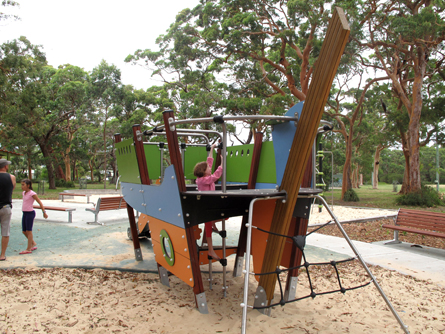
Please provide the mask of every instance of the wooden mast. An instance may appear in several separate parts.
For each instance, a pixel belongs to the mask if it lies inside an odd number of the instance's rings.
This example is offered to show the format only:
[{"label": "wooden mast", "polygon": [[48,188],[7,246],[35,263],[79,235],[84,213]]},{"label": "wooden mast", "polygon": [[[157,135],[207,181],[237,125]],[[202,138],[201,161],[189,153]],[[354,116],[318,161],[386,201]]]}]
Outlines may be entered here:
[{"label": "wooden mast", "polygon": [[[287,198],[285,202],[277,201],[271,225],[271,232],[284,235],[288,232],[298,194],[305,170],[317,132],[318,128],[331,87],[334,78],[350,32],[349,26],[342,8],[336,7],[330,21],[325,40],[315,67],[313,78],[307,96],[293,141],[284,173],[280,190],[287,192]],[[273,272],[280,264],[285,244],[285,238],[269,235],[261,273]],[[273,298],[277,278],[276,275],[262,275],[259,284],[265,290],[268,305]]]}]

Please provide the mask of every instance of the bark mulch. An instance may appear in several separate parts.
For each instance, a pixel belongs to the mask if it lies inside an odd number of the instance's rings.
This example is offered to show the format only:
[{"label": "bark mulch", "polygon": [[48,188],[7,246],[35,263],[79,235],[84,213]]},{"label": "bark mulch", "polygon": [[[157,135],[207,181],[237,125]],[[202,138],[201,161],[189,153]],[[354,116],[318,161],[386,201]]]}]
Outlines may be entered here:
[{"label": "bark mulch", "polygon": [[[351,223],[343,223],[342,225],[346,232],[352,240],[355,240],[369,243],[378,241],[391,240],[393,239],[393,230],[382,228],[382,224],[393,224],[393,219],[384,219],[369,222]],[[445,249],[445,239],[441,238],[421,235],[413,233],[399,232],[399,240],[409,243],[423,246],[427,246],[436,248]],[[331,224],[320,229],[317,233],[319,233],[334,236],[343,237],[343,236],[338,228],[335,224]],[[313,231],[315,227],[309,227],[308,232]]]}]

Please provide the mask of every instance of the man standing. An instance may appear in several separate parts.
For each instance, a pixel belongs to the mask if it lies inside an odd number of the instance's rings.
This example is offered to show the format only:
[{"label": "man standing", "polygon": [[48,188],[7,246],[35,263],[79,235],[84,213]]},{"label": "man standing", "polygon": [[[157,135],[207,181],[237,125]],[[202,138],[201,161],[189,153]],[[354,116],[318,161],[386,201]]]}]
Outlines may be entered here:
[{"label": "man standing", "polygon": [[0,213],[1,233],[2,237],[1,242],[1,248],[0,261],[6,260],[6,256],[5,253],[9,242],[10,226],[11,219],[12,213],[12,193],[16,185],[16,180],[15,176],[8,173],[9,166],[11,162],[5,159],[0,159]]}]

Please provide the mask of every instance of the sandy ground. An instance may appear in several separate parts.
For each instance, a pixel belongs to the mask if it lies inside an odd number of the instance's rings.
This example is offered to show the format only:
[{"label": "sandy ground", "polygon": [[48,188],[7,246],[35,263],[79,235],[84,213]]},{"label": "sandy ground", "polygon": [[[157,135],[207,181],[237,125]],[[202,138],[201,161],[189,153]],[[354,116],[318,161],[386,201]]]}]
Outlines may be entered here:
[{"label": "sandy ground", "polygon": [[[369,218],[387,216],[391,216],[397,214],[397,210],[370,209],[366,208],[359,208],[340,206],[332,206],[331,209],[333,213],[339,221],[346,221],[357,220],[365,218]],[[325,223],[332,219],[328,211],[324,207],[320,213],[317,205],[313,205],[311,209],[310,217],[309,221],[309,225],[320,224]]]},{"label": "sandy ground", "polygon": [[[243,277],[234,278],[228,275],[228,296],[224,299],[222,293],[222,274],[214,274],[214,287],[211,292],[205,285],[209,315],[200,314],[196,308],[192,289],[177,278],[170,276],[170,288],[160,284],[157,275],[115,271],[67,269],[39,269],[29,268],[0,271],[0,333],[209,333],[241,333]],[[247,316],[247,333],[404,333],[375,287],[372,283],[366,287],[345,292],[321,295],[274,308],[269,318],[256,310],[249,310]],[[373,273],[411,333],[445,333],[445,289],[433,284],[378,267],[371,267]],[[317,294],[339,288],[338,281],[332,267],[310,270],[312,286]],[[354,263],[340,267],[341,283],[343,287],[353,287],[369,282],[369,278],[359,264]],[[347,220],[369,217],[369,212],[363,212],[358,209],[344,211],[334,207],[334,213],[342,220]],[[306,296],[311,292],[307,273],[303,272],[300,276],[297,289],[297,297]],[[249,305],[253,305],[256,282],[252,277],[249,286]],[[375,216],[394,213],[375,210]],[[312,224],[318,223],[314,212]],[[277,284],[276,301],[280,298]],[[204,283],[209,277],[204,273]],[[218,263],[215,270],[221,269]]]},{"label": "sandy ground", "polygon": [[[215,275],[215,289],[206,292],[209,314],[205,315],[199,313],[195,306],[192,289],[176,278],[171,276],[169,288],[160,284],[157,275],[128,273],[98,270],[91,271],[55,268],[51,269],[18,269],[2,272],[0,292],[2,300],[0,308],[0,333],[199,333],[241,333],[241,309],[243,281],[242,277],[228,279],[228,298],[222,298],[221,286],[222,282],[221,275]],[[274,308],[270,318],[254,310],[248,310],[246,333],[403,333],[398,323],[372,283],[363,288],[342,293],[322,295]],[[445,333],[444,309],[445,290],[435,285],[376,267],[372,270],[402,319],[409,328],[410,333]],[[330,270],[314,273],[312,278],[315,291],[320,292],[338,288],[335,274]],[[358,265],[340,270],[343,286],[352,287],[367,282],[368,278]],[[310,292],[306,274],[300,276],[297,292],[298,297],[305,296]],[[249,304],[252,304],[256,285],[253,278],[250,285]]]}]

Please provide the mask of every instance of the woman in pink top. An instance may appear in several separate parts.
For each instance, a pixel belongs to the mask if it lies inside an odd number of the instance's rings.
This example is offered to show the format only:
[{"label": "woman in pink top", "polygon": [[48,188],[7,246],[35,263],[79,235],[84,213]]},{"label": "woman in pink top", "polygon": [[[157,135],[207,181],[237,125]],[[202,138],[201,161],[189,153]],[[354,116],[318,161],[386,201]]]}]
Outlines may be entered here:
[{"label": "woman in pink top", "polygon": [[[213,151],[217,144],[213,144],[211,147],[210,153],[207,161],[198,163],[194,168],[194,175],[197,177],[196,182],[198,191],[211,191],[215,190],[215,183],[221,176],[223,171],[221,166],[218,167],[216,171],[212,174],[211,172],[213,164],[213,159],[212,155]],[[212,236],[213,227],[217,228],[216,227],[214,222],[205,222],[205,234],[207,239],[208,247],[208,255],[216,260],[220,260],[220,259],[213,249]]]},{"label": "woman in pink top", "polygon": [[21,180],[21,187],[23,191],[23,197],[22,210],[23,214],[22,219],[22,229],[23,233],[28,240],[28,244],[27,249],[19,253],[20,255],[27,254],[31,254],[33,250],[37,250],[37,245],[33,238],[32,228],[35,216],[36,215],[33,207],[34,199],[38,202],[45,218],[49,218],[41,201],[33,190],[32,185],[32,181],[28,179]]}]

